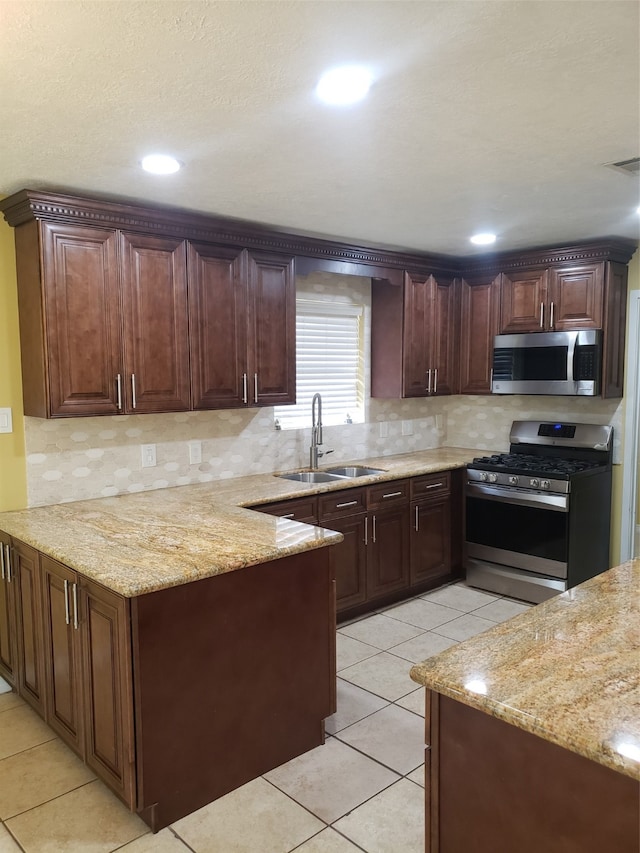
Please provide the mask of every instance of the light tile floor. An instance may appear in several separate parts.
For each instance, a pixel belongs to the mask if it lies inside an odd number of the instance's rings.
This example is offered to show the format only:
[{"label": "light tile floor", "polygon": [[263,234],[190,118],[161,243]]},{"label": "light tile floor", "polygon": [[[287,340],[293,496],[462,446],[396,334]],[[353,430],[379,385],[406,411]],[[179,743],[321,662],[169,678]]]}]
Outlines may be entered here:
[{"label": "light tile floor", "polygon": [[327,743],[250,782],[153,836],[138,817],[130,813],[15,693],[0,693],[0,853],[107,853],[118,850],[128,853],[281,853],[424,853],[424,691],[408,678],[412,662],[418,662],[525,610],[528,605],[468,588],[459,582],[338,627],[338,712],[326,722]]}]

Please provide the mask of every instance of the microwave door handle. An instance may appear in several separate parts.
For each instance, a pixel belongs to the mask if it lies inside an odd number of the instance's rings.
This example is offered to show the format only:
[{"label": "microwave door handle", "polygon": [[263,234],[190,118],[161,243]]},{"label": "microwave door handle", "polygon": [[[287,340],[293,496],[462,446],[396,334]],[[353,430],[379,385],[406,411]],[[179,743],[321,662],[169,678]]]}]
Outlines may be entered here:
[{"label": "microwave door handle", "polygon": [[572,383],[574,382],[574,363],[576,352],[576,345],[578,337],[578,332],[571,332],[569,335],[568,348],[567,371],[568,373],[567,380]]}]

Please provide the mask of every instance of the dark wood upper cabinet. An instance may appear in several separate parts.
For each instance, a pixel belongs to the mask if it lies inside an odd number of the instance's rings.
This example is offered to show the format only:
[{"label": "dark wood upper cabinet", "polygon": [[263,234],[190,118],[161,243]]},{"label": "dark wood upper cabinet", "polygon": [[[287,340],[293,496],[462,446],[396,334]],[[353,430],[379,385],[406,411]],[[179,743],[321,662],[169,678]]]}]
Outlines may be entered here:
[{"label": "dark wood upper cabinet", "polygon": [[126,411],[141,413],[189,410],[190,406],[190,393],[186,253],[186,242],[169,238],[153,237],[122,233],[120,237],[122,272],[125,376],[123,382]]},{"label": "dark wood upper cabinet", "polygon": [[295,293],[294,260],[291,256],[253,253],[202,244],[190,244],[189,249],[189,275],[191,370],[195,409],[272,405],[295,403]]},{"label": "dark wood upper cabinet", "polygon": [[42,417],[118,413],[117,377],[122,371],[121,314],[116,235],[112,230],[72,225],[33,222],[20,227],[16,232],[19,307],[22,347],[22,361],[25,414]]},{"label": "dark wood upper cabinet", "polygon": [[296,316],[294,259],[289,256],[251,252],[248,257],[249,314],[249,330],[247,364],[248,384],[248,404],[272,406],[296,402],[296,373],[295,350]]},{"label": "dark wood upper cabinet", "polygon": [[458,309],[456,280],[448,278],[406,272],[403,287],[394,286],[383,280],[372,282],[372,330],[371,377],[372,397],[419,397],[457,393],[457,373]]},{"label": "dark wood upper cabinet", "polygon": [[499,333],[500,313],[500,276],[492,277],[462,278],[461,284],[460,357],[460,394],[491,394],[491,369],[493,353],[494,337]]},{"label": "dark wood upper cabinet", "polygon": [[547,270],[527,270],[514,273],[502,273],[501,312],[500,333],[514,333],[536,331],[541,331],[547,328],[548,318],[547,303],[548,281],[549,276]]},{"label": "dark wood upper cabinet", "polygon": [[595,264],[563,267],[550,270],[548,328],[551,330],[566,331],[591,328],[603,328],[603,305],[604,263]]},{"label": "dark wood upper cabinet", "polygon": [[194,409],[239,408],[244,405],[246,351],[247,347],[247,315],[246,259],[242,250],[199,244],[189,244],[188,254],[191,373]]}]

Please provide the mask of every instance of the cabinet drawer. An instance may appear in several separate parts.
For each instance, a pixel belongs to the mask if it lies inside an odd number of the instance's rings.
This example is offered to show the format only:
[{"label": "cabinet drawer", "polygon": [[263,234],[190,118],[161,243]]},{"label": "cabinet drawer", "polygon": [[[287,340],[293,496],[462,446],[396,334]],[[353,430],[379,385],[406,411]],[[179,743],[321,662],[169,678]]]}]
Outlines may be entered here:
[{"label": "cabinet drawer", "polygon": [[348,489],[319,496],[319,517],[321,521],[331,517],[346,516],[366,511],[366,493],[364,488],[359,489]]},{"label": "cabinet drawer", "polygon": [[282,501],[252,507],[254,510],[280,517],[287,518],[310,523],[316,523],[318,516],[317,498],[314,495],[307,498]]},{"label": "cabinet drawer", "polygon": [[408,502],[410,493],[410,480],[398,480],[382,483],[369,487],[367,493],[367,505],[369,509],[376,509]]},{"label": "cabinet drawer", "polygon": [[436,474],[413,478],[411,482],[411,496],[412,500],[425,497],[434,497],[450,491],[450,471],[444,471]]}]

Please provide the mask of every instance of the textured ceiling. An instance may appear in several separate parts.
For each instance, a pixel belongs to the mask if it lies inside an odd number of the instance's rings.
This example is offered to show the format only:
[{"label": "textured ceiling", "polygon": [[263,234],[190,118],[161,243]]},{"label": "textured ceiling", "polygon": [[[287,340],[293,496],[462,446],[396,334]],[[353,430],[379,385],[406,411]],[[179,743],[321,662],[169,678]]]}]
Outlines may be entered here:
[{"label": "textured ceiling", "polygon": [[[496,231],[499,249],[557,244],[607,235],[638,237],[639,180],[602,165],[640,155],[639,4],[634,0],[595,2],[564,0],[373,2],[172,2],[47,2],[0,0],[0,195],[23,189],[63,189],[152,201],[348,240],[454,254],[478,253],[467,240],[477,230]],[[373,69],[376,81],[366,102],[351,108],[329,108],[317,102],[313,89],[322,70],[349,61],[363,62]],[[151,151],[171,152],[186,164],[178,175],[152,178],[137,167],[140,158]]]}]

